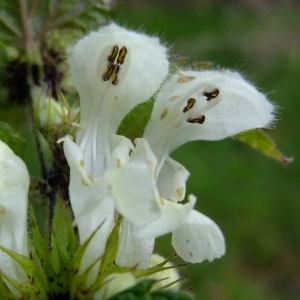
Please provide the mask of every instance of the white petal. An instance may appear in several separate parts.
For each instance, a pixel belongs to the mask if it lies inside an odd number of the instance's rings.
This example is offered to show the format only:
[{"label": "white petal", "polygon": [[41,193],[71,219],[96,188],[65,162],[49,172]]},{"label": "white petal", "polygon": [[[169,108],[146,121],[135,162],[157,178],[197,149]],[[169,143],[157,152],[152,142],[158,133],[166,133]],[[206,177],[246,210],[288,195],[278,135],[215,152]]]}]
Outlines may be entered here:
[{"label": "white petal", "polygon": [[155,239],[151,238],[147,239],[135,237],[133,234],[137,227],[131,223],[123,219],[120,235],[118,255],[117,254],[116,264],[120,266],[138,267],[144,269],[148,268],[151,256],[153,252],[154,245]]},{"label": "white petal", "polygon": [[[148,125],[145,131],[144,137],[147,138],[152,149],[155,153],[159,152],[158,157],[162,156],[162,149],[156,150],[162,142],[170,136],[172,140],[168,141],[170,144],[167,149],[168,153],[186,142],[194,140],[219,140],[236,134],[240,132],[256,128],[260,128],[268,126],[273,119],[274,108],[267,98],[237,73],[227,70],[220,71],[181,71],[174,75],[163,87],[157,97],[152,114],[151,121]],[[218,90],[219,94],[214,98],[208,101],[204,93],[213,87]],[[194,119],[202,116],[206,116],[203,124],[193,123],[187,122],[188,119]],[[155,133],[164,131],[164,135],[159,142],[155,140]],[[187,109],[187,101],[192,98],[197,101]],[[171,121],[175,121],[173,127],[169,125]],[[161,120],[160,128],[157,124]]]},{"label": "white petal", "polygon": [[[87,267],[88,267],[103,255],[108,236],[112,229],[114,224],[114,209],[113,202],[111,198],[106,198],[100,200],[97,207],[92,211],[76,219],[76,223],[78,228],[80,240],[80,244],[83,244],[98,227],[99,229],[89,244],[85,252],[80,265],[79,273],[84,272]],[[98,262],[89,274],[87,282],[88,286],[92,285],[97,275],[99,264]],[[99,228],[99,224],[101,227]]]},{"label": "white petal", "polygon": [[[160,45],[158,39],[139,33],[122,28],[115,24],[111,24],[102,28],[97,32],[92,32],[77,43],[73,48],[70,59],[70,72],[80,97],[81,115],[80,124],[82,128],[77,135],[77,141],[84,151],[85,158],[100,157],[106,152],[106,145],[102,143],[101,136],[107,139],[110,133],[114,133],[125,116],[134,106],[149,99],[159,88],[168,71],[168,61],[166,57],[166,48]],[[112,74],[109,80],[105,81],[103,77],[114,65],[119,68],[116,75],[116,69],[112,69]],[[124,62],[120,59],[122,50],[124,54]],[[118,78],[118,84],[113,84],[114,78]],[[101,175],[97,171],[94,175]],[[117,49],[115,55],[113,49]],[[116,64],[119,59],[120,63]]]},{"label": "white petal", "polygon": [[[113,171],[110,177],[110,182],[112,193],[118,212],[124,216],[124,218],[136,225],[141,226],[148,222],[157,216],[159,212],[156,198],[159,197],[156,187],[156,181],[155,179],[157,166],[156,159],[151,150],[146,140],[142,139],[137,139],[136,142],[135,152],[132,152],[129,163],[121,164],[122,158],[122,154],[117,148],[114,150],[113,157],[119,161],[119,168]],[[118,160],[115,152],[119,153],[120,157]],[[124,150],[128,152],[128,148]],[[122,144],[119,145],[123,148],[123,147]]]},{"label": "white petal", "polygon": [[[28,200],[29,176],[26,166],[22,160],[4,143],[0,140],[0,245],[18,253],[23,255],[28,256],[27,239],[27,208]],[[27,281],[27,277],[20,265],[17,263],[1,250],[0,251],[0,270],[8,276],[15,280],[22,282]]]},{"label": "white petal", "polygon": [[97,228],[100,224],[101,226],[97,232],[87,249],[83,258],[80,271],[82,271],[103,254],[106,241],[114,223],[114,205],[109,192],[108,183],[102,178],[93,178],[86,171],[82,152],[78,145],[72,141],[70,137],[66,136],[64,140],[64,152],[70,167],[70,186],[69,190],[70,194],[70,199],[77,226],[79,231],[80,243],[83,244]]},{"label": "white petal", "polygon": [[85,162],[83,158],[83,153],[79,146],[74,142],[70,136],[66,136],[64,139],[64,152],[67,160],[70,167],[70,186],[69,190],[72,207],[75,217],[75,219],[93,210],[98,204],[100,200],[108,195],[108,183],[101,178],[95,178],[89,175],[85,167]]},{"label": "white petal", "polygon": [[196,198],[192,196],[189,197],[189,202],[185,204],[176,203],[171,201],[167,200],[161,198],[159,208],[160,206],[160,215],[155,219],[146,225],[141,227],[135,231],[134,236],[142,238],[147,238],[158,237],[167,233],[171,232],[175,230],[183,224],[187,219],[196,202]]},{"label": "white petal", "polygon": [[186,261],[193,263],[199,263],[206,259],[210,261],[216,258],[220,258],[221,256],[225,254],[225,243],[223,235],[221,231],[217,225],[211,219],[204,215],[192,209],[187,222],[173,232],[172,240],[172,244],[178,255]]},{"label": "white petal", "polygon": [[186,182],[189,176],[189,172],[187,171],[185,167],[169,157],[168,157],[159,173],[158,177],[157,186],[161,196],[165,199],[173,200],[177,202],[183,200],[185,196],[186,186]]}]

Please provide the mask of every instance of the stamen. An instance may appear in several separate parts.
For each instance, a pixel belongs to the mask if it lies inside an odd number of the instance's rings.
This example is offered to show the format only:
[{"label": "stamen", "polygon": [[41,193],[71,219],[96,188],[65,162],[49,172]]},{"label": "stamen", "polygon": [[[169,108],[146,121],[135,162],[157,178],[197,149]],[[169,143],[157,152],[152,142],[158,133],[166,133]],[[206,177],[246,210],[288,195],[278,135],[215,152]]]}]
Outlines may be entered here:
[{"label": "stamen", "polygon": [[184,107],[183,112],[184,113],[190,110],[194,105],[196,101],[194,98],[189,98],[187,102],[187,106]]},{"label": "stamen", "polygon": [[205,96],[208,98],[205,100],[210,101],[212,99],[216,98],[219,94],[219,89],[217,88],[212,88],[211,90],[203,93],[203,96]]},{"label": "stamen", "polygon": [[108,57],[108,61],[112,63],[114,63],[116,58],[119,51],[119,47],[118,46],[114,46],[112,50],[112,52],[110,56]]},{"label": "stamen", "polygon": [[112,82],[113,85],[117,85],[119,81],[118,78],[118,77],[119,76],[115,75],[112,81]]},{"label": "stamen", "polygon": [[120,51],[119,50],[119,55],[117,59],[117,64],[123,64],[124,62],[125,57],[127,53],[127,51],[126,47],[122,47]]},{"label": "stamen", "polygon": [[188,117],[187,122],[191,123],[195,123],[202,124],[205,122],[205,116],[203,115],[197,118],[189,118]]},{"label": "stamen", "polygon": [[108,69],[106,73],[104,73],[102,77],[103,81],[108,81],[111,77],[114,71],[115,67],[115,65],[110,62],[109,61],[108,68]]},{"label": "stamen", "polygon": [[118,78],[118,76],[117,75],[120,69],[120,67],[118,64],[115,68],[115,74],[113,79],[112,82],[113,85],[117,85],[119,81]]},{"label": "stamen", "polygon": [[112,79],[111,83],[114,85],[117,85],[119,81],[117,75],[120,70],[120,64],[121,66],[124,62],[127,52],[127,47],[122,47],[119,51],[119,49],[118,45],[114,46],[111,53],[108,57],[108,65],[107,70],[102,76],[102,80],[105,81],[109,81],[111,77]]}]

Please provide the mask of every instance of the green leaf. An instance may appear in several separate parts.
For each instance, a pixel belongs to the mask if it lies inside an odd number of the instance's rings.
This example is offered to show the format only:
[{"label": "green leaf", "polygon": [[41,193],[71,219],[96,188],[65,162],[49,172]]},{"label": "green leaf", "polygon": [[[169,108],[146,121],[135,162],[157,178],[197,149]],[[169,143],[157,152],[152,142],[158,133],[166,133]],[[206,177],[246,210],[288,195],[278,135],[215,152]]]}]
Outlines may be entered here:
[{"label": "green leaf", "polygon": [[40,280],[40,274],[38,277],[38,271],[36,267],[35,262],[30,258],[26,256],[19,254],[4,247],[0,246],[1,251],[5,252],[8,255],[14,260],[23,268],[26,273],[28,280],[22,283],[19,282],[11,278],[4,273],[0,274],[2,277],[21,293],[23,297],[22,299],[35,299],[36,295],[40,295],[44,300],[46,295],[43,284]]},{"label": "green leaf", "polygon": [[154,104],[153,101],[149,100],[140,104],[133,108],[133,110],[126,116],[125,117],[121,123],[117,132],[117,134],[125,136],[133,141],[134,141],[134,139],[138,137],[142,137],[143,135],[144,130],[150,118]]},{"label": "green leaf", "polygon": [[95,292],[102,287],[103,281],[106,276],[110,275],[109,271],[114,272],[115,262],[117,254],[119,243],[119,234],[121,222],[122,221],[121,217],[119,217],[114,227],[107,240],[104,253],[101,259],[101,263],[99,268],[98,275],[97,279],[95,281],[91,290],[93,292]]},{"label": "green leaf", "polygon": [[74,31],[75,28],[81,30],[86,30],[90,28],[91,24],[98,27],[103,21],[105,21],[109,14],[109,6],[105,5],[103,1],[95,0],[45,0],[43,1],[39,1],[36,9],[33,15],[37,16],[35,19],[37,36],[42,39],[49,30],[60,28],[69,28]]},{"label": "green leaf", "polygon": [[68,40],[68,44],[72,43],[72,39],[74,39],[74,33],[80,31],[85,32],[93,27],[96,28],[106,21],[110,15],[112,4],[106,4],[101,0],[20,0],[16,1],[6,0],[0,0],[0,41],[18,49],[24,56],[22,56],[27,62],[35,64],[40,64],[40,45],[47,45],[49,34],[53,30],[67,30],[63,32],[63,36],[61,40]]},{"label": "green leaf", "polygon": [[54,215],[52,227],[52,237],[54,237],[57,242],[58,249],[61,257],[62,255],[65,259],[69,257],[68,250],[67,252],[68,240],[68,228],[66,223],[65,222],[65,216],[62,208],[63,206],[62,199],[58,198],[55,205]]},{"label": "green leaf", "polygon": [[49,259],[52,267],[56,275],[59,275],[60,269],[61,269],[59,253],[59,244],[57,240],[56,236],[52,231],[51,238],[51,245],[49,255]]},{"label": "green leaf", "polygon": [[[55,205],[53,223],[52,221],[51,239],[50,237],[51,245],[49,256],[49,259],[51,264],[52,270],[48,268],[47,272],[47,276],[49,281],[49,289],[52,296],[54,299],[60,295],[68,295],[69,293],[70,285],[72,280],[71,277],[73,275],[72,270],[72,265],[73,253],[77,250],[72,248],[72,252],[69,252],[69,237],[71,237],[72,241],[71,243],[76,243],[73,239],[75,235],[74,229],[69,226],[71,222],[71,216],[68,214],[62,199],[58,197]],[[70,234],[69,230],[74,231]],[[76,247],[73,244],[72,247]]]},{"label": "green leaf", "polygon": [[267,134],[262,131],[258,129],[254,129],[256,130],[253,130],[241,133],[235,136],[238,140],[247,144],[256,149],[265,155],[276,160],[280,162],[287,163],[291,162],[293,158],[288,158],[283,155],[276,147],[275,143],[272,140]]},{"label": "green leaf", "polygon": [[33,240],[29,239],[28,243],[30,247],[30,251],[35,268],[34,271],[33,276],[40,285],[41,286],[40,290],[42,294],[46,294],[48,291],[48,286],[44,268],[45,265],[49,265],[48,260],[48,248],[45,241],[42,237],[39,230],[35,217],[32,205],[29,202],[29,221],[28,232],[31,233],[32,239]]},{"label": "green leaf", "polygon": [[146,279],[139,282],[134,286],[111,297],[107,300],[194,300],[193,296],[189,293],[178,290],[176,290],[150,291],[155,281],[150,279]]},{"label": "green leaf", "polygon": [[88,291],[87,283],[87,279],[90,272],[96,263],[102,258],[100,257],[96,260],[88,267],[87,267],[85,271],[80,274],[78,274],[80,269],[81,261],[88,246],[91,241],[97,232],[100,228],[101,228],[102,224],[102,222],[95,230],[87,240],[81,245],[78,248],[73,258],[72,263],[72,276],[70,286],[70,298],[73,299],[90,299],[90,295]]},{"label": "green leaf", "polygon": [[58,197],[54,211],[54,215],[51,232],[50,247],[46,244],[39,231],[36,223],[32,207],[30,204],[30,230],[32,231],[33,243],[32,247],[33,259],[35,262],[35,256],[34,249],[40,261],[40,266],[41,264],[40,272],[44,272],[47,281],[44,285],[44,290],[54,299],[60,295],[68,295],[72,279],[71,280],[72,272],[72,263],[73,255],[78,247],[78,241],[72,225],[71,216],[68,212],[62,200]]},{"label": "green leaf", "polygon": [[18,297],[14,296],[8,289],[5,284],[1,275],[1,271],[0,274],[0,299],[5,299],[9,300],[18,299]]},{"label": "green leaf", "polygon": [[26,140],[19,135],[19,134],[14,131],[14,129],[7,124],[2,122],[0,122],[0,140],[7,144],[12,150],[15,154],[22,158],[24,154],[26,145]]},{"label": "green leaf", "polygon": [[22,23],[20,12],[20,7],[19,5],[20,1],[1,0],[0,3],[0,40],[2,41],[11,42],[15,42],[15,44],[17,40],[21,40],[23,34]]}]

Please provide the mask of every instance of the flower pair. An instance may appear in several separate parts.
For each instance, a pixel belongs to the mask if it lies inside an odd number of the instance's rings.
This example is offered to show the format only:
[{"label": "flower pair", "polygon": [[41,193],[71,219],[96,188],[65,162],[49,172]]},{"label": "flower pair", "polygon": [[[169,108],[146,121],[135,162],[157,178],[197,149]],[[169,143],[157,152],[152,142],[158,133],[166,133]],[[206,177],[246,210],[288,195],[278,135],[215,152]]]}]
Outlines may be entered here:
[{"label": "flower pair", "polygon": [[[246,130],[268,126],[273,119],[273,107],[261,93],[236,72],[225,70],[210,70],[200,71],[177,69],[170,72],[166,48],[156,38],[124,29],[113,23],[89,34],[74,46],[69,60],[71,76],[79,93],[81,114],[78,133],[74,142],[71,136],[64,136],[64,150],[70,169],[70,184],[69,191],[71,204],[79,234],[80,244],[84,245],[93,234],[80,263],[79,273],[73,272],[76,278],[90,269],[87,285],[92,286],[108,251],[107,246],[114,228],[121,223],[117,241],[118,249],[115,258],[116,267],[103,273],[94,299],[106,297],[105,283],[109,284],[114,276],[120,281],[127,277],[127,286],[134,284],[136,278],[127,270],[146,269],[153,265],[153,250],[156,237],[172,232],[172,244],[176,252],[186,261],[195,263],[220,257],[225,253],[224,237],[218,226],[210,219],[194,209],[196,198],[191,194],[185,204],[186,184],[189,174],[185,167],[168,156],[172,151],[186,142],[194,140],[219,140]],[[0,141],[0,268],[2,278],[9,289],[16,297],[21,297],[19,284],[29,283],[29,278],[10,250],[29,260],[27,233],[27,198],[29,182],[28,171],[22,160],[13,153],[6,144]],[[115,134],[123,119],[137,104],[156,98],[151,116],[142,136],[132,141],[124,136]],[[61,107],[59,116],[65,113]]]},{"label": "flower pair", "polygon": [[[184,143],[194,140],[219,140],[246,130],[268,126],[272,120],[273,107],[262,94],[237,73],[227,70],[211,70],[207,71],[177,70],[170,75],[166,48],[160,44],[157,38],[127,30],[115,24],[111,24],[87,35],[75,45],[70,56],[70,72],[80,97],[81,117],[75,143],[69,135],[64,138],[64,151],[70,167],[70,197],[81,244],[85,242],[93,232],[97,231],[87,248],[81,266],[81,273],[104,255],[105,245],[118,217],[122,216],[116,264],[122,266],[136,266],[140,268],[148,268],[156,237],[173,231],[172,243],[176,251],[184,260],[195,263],[220,257],[226,251],[222,232],[212,220],[193,209],[197,198],[191,195],[185,204],[180,203],[185,199],[185,184],[189,174],[183,166],[169,157],[171,152]],[[153,112],[142,137],[136,139],[133,143],[125,137],[115,134],[124,117],[138,104],[146,101],[155,96]],[[90,284],[92,284],[95,275],[91,275]]]}]

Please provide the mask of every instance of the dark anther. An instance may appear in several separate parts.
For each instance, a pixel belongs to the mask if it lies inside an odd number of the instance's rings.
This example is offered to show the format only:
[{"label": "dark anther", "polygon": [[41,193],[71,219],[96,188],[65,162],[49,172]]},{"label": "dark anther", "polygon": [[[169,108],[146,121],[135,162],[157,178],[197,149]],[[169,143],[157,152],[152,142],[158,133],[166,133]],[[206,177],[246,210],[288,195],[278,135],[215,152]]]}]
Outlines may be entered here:
[{"label": "dark anther", "polygon": [[124,62],[125,57],[127,53],[127,49],[126,47],[122,47],[119,52],[119,55],[117,59],[117,64],[123,64]]},{"label": "dark anther", "polygon": [[114,46],[112,50],[111,54],[108,58],[108,60],[110,63],[114,63],[115,60],[118,54],[119,48],[118,46]]},{"label": "dark anther", "polygon": [[123,64],[127,53],[127,48],[123,47],[119,50],[119,46],[114,46],[111,53],[108,57],[108,63],[107,70],[102,76],[102,80],[104,81],[108,81],[112,78],[111,84],[116,85],[117,85],[119,81],[117,73],[118,74],[120,70],[120,65]]},{"label": "dark anther", "polygon": [[196,101],[194,98],[189,98],[187,102],[187,104],[184,108],[183,111],[184,113],[190,110],[194,105]]},{"label": "dark anther", "polygon": [[194,123],[203,124],[205,121],[205,116],[203,115],[197,118],[190,118],[186,121],[190,123]]},{"label": "dark anther", "polygon": [[208,101],[212,99],[217,97],[219,94],[219,89],[217,88],[212,89],[210,92],[204,92],[203,95],[204,96],[208,97],[205,99]]}]

